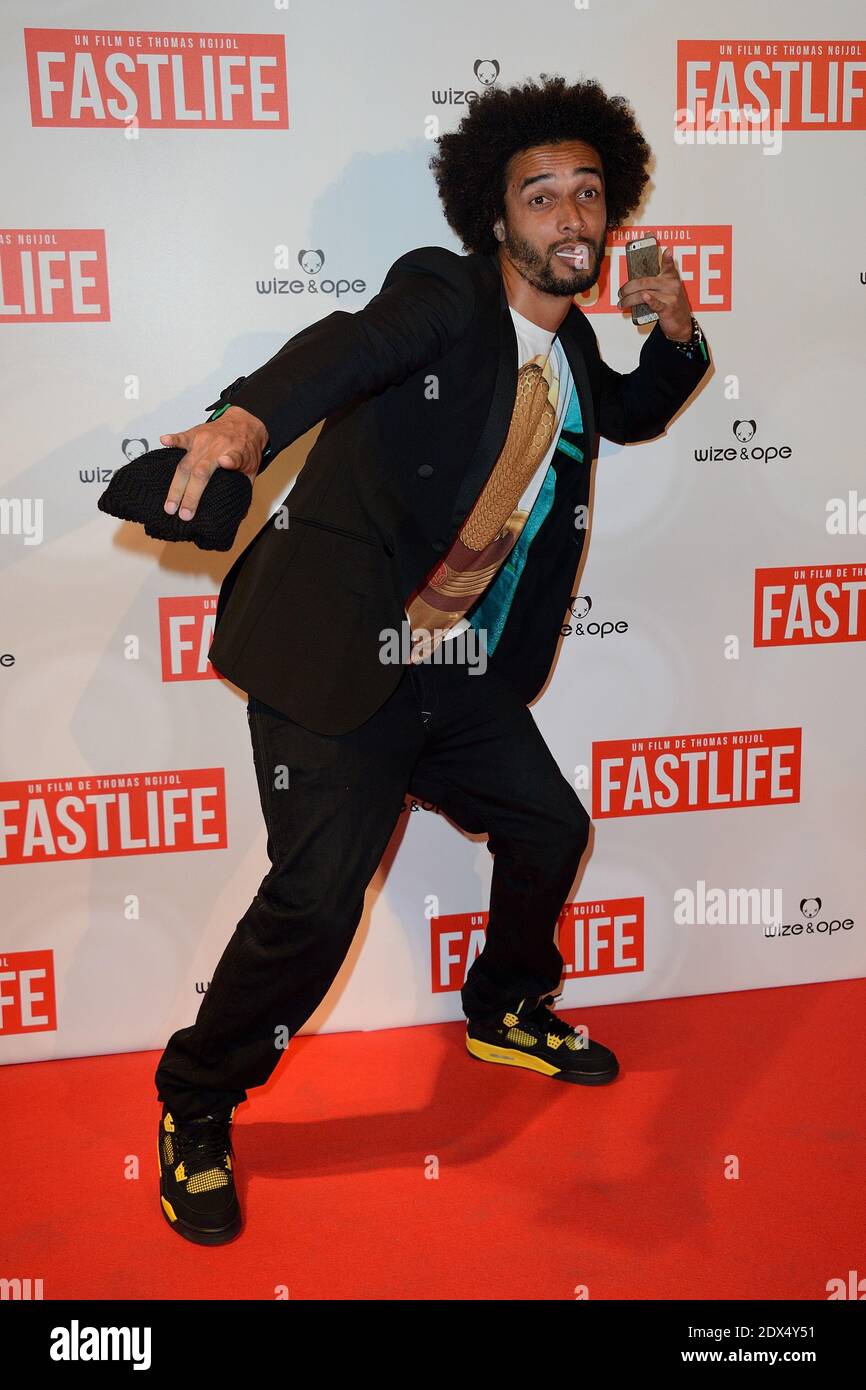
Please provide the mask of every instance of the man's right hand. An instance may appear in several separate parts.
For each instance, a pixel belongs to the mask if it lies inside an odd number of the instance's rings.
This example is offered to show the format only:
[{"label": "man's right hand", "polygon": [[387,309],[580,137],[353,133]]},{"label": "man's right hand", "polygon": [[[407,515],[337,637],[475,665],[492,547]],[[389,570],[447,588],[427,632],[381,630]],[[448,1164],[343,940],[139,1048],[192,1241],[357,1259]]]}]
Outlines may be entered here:
[{"label": "man's right hand", "polygon": [[187,451],[178,465],[163,508],[171,514],[177,512],[181,520],[188,521],[194,515],[203,491],[217,467],[235,469],[244,473],[253,480],[257,474],[268,439],[267,429],[261,420],[239,406],[230,406],[218,419],[200,424],[182,433],[161,435],[160,442],[166,447],[178,447]]}]

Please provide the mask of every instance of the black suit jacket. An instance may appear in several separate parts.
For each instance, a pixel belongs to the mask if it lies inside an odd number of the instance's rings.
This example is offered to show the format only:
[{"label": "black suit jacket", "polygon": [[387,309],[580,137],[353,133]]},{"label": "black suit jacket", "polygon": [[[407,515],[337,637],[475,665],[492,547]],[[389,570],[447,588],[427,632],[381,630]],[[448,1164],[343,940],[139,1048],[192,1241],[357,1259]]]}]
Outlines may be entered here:
[{"label": "black suit jacket", "polygon": [[[344,733],[367,720],[393,692],[406,667],[380,662],[381,629],[401,629],[407,599],[449,547],[497,458],[510,425],[518,372],[516,337],[497,257],[430,246],[411,250],[393,263],[378,294],[359,312],[337,310],[294,336],[264,365],[221,394],[263,420],[270,438],[260,474],[278,452],[322,419],[324,424],[285,502],[234,561],[220,589],[210,660],[220,674],[309,729],[330,734]],[[506,626],[488,662],[530,703],[546,681],[568,605],[586,531],[575,528],[575,508],[588,503],[591,467],[598,434],[619,444],[656,437],[692,392],[709,364],[687,359],[655,326],[644,341],[636,370],[620,375],[602,362],[589,320],[573,302],[557,333],[574,377],[584,425],[583,462],[558,460],[554,503],[534,538]]]}]

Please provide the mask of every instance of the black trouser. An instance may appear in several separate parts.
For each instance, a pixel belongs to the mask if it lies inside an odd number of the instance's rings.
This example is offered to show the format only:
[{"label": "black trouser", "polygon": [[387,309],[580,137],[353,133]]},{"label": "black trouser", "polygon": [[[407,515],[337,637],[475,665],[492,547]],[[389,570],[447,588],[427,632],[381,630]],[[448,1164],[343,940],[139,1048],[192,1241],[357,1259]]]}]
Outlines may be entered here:
[{"label": "black trouser", "polygon": [[484,1016],[524,997],[536,998],[558,989],[564,961],[554,941],[554,929],[586,846],[590,821],[577,795],[559,769],[532,716],[518,694],[489,668],[480,675],[465,664],[427,663],[408,666],[395,692],[365,724],[343,735],[315,734],[251,697],[248,716],[271,867],[218,962],[194,1024],[172,1034],[155,1073],[158,1095],[182,1119],[246,1100],[247,1088],[265,1084],[289,1041],[324,999],[345,958],[363,912],[364,894],[394,830],[407,793],[441,808],[454,822],[473,833],[487,832],[494,863],[485,947],[468,971],[460,996],[466,1016]]}]

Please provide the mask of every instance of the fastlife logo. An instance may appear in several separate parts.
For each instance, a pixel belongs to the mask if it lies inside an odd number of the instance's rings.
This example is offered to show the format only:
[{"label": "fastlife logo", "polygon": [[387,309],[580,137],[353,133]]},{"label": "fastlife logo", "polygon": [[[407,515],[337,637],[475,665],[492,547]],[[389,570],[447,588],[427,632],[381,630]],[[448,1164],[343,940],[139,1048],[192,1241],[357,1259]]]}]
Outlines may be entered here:
[{"label": "fastlife logo", "polygon": [[81,1327],[77,1319],[73,1319],[69,1327],[57,1326],[51,1332],[50,1358],[57,1361],[132,1361],[134,1370],[150,1369],[151,1364],[151,1341],[152,1329],[148,1327],[101,1327],[89,1326]]}]

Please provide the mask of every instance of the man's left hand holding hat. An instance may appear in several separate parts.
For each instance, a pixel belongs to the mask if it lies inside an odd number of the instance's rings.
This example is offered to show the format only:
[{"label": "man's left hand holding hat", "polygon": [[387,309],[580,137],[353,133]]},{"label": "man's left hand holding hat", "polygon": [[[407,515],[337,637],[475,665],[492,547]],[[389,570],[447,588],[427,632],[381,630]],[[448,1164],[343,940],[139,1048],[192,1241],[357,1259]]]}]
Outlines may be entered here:
[{"label": "man's left hand holding hat", "polygon": [[164,505],[165,511],[172,515],[177,513],[181,521],[189,521],[194,515],[204,489],[218,466],[239,471],[253,480],[258,472],[268,440],[267,430],[261,420],[241,407],[227,403],[209,420],[180,433],[160,435],[160,442],[167,447],[179,447],[186,451],[176,468]]}]

